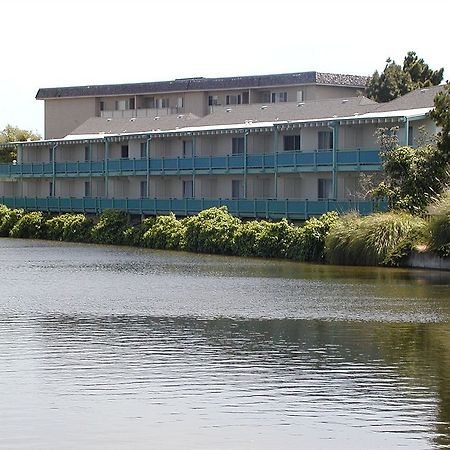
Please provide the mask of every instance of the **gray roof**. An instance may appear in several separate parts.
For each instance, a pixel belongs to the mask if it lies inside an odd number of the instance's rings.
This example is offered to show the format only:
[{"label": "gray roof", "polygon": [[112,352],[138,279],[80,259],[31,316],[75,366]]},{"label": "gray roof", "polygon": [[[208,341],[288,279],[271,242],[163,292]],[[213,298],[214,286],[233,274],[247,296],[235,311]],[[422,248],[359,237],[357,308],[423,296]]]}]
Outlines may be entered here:
[{"label": "gray roof", "polygon": [[385,112],[406,110],[433,107],[434,105],[434,98],[438,92],[443,91],[444,85],[430,87],[414,90],[403,96],[388,102],[382,104],[377,108],[376,112]]},{"label": "gray roof", "polygon": [[194,125],[198,117],[192,114],[185,114],[183,115],[170,115],[158,117],[142,118],[135,118],[131,119],[127,118],[110,118],[94,117],[90,118],[69,134],[71,135],[87,135],[103,133],[108,134],[135,133],[160,130],[171,130]]},{"label": "gray roof", "polygon": [[361,114],[373,111],[379,104],[365,97],[356,97],[311,101],[299,103],[293,102],[282,103],[258,104],[244,105],[221,107],[216,107],[212,113],[202,118],[195,122],[195,126],[226,125],[244,123],[250,121],[253,123],[262,122],[270,122],[288,120],[303,120],[327,118],[335,116],[341,117],[354,115],[356,113]]},{"label": "gray roof", "polygon": [[263,87],[306,84],[333,85],[360,88],[364,88],[368,77],[352,75],[323,73],[313,71],[305,72],[282,74],[213,78],[205,78],[201,77],[195,78],[176,79],[171,81],[164,81],[124,84],[77,86],[67,87],[44,88],[38,89],[36,99],[64,98],[68,97],[126,95],[147,94],[163,92],[204,91],[211,91],[225,89],[245,89]]}]

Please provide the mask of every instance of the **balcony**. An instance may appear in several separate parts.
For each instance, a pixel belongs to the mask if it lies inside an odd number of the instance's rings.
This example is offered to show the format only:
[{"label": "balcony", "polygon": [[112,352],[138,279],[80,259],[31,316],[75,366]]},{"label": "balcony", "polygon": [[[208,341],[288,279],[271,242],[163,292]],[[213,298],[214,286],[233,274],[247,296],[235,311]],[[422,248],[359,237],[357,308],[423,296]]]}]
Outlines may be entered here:
[{"label": "balcony", "polygon": [[16,197],[0,197],[0,203],[12,208],[23,208],[27,210],[60,213],[65,212],[100,213],[106,209],[115,209],[126,210],[129,214],[150,215],[165,215],[171,212],[178,216],[185,216],[197,214],[201,211],[213,207],[226,206],[231,215],[248,218],[258,218],[275,219],[286,218],[292,220],[303,220],[320,215],[329,211],[337,211],[343,213],[356,210],[365,215],[378,211],[387,209],[385,202],[362,201],[350,201],[322,200],[316,201],[288,199],[284,200],[266,199],[241,199],[237,200],[223,199],[192,198],[184,199],[143,198],[139,199],[119,198],[68,198],[52,197],[38,198]]},{"label": "balcony", "polygon": [[153,118],[156,116],[164,116],[174,114],[180,114],[184,113],[184,107],[169,107],[167,108],[143,108],[123,110],[108,110],[100,111],[100,117],[105,118],[147,118],[145,117]]}]

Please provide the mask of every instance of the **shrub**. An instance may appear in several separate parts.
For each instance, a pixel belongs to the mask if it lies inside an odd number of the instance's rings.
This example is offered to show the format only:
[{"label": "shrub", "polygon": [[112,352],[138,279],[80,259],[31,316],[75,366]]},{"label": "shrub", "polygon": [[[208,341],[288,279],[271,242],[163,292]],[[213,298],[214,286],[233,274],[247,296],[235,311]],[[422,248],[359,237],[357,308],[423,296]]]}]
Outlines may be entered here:
[{"label": "shrub", "polygon": [[29,238],[38,239],[45,238],[46,236],[45,218],[41,212],[32,212],[25,214],[19,219],[10,232],[10,236],[16,238]]},{"label": "shrub", "polygon": [[113,244],[118,245],[124,243],[124,232],[128,226],[128,218],[126,212],[121,210],[113,210],[105,210],[101,215],[98,222],[92,227],[91,236],[93,242],[103,244]]},{"label": "shrub", "polygon": [[323,261],[324,257],[325,239],[331,228],[337,221],[339,217],[338,213],[333,211],[325,213],[319,218],[312,218],[306,221],[302,227],[296,227],[291,234],[292,238],[287,253],[288,258],[301,261],[312,262],[319,262]]},{"label": "shrub", "polygon": [[450,189],[447,189],[438,199],[438,200],[429,207],[429,212],[433,215],[429,224],[430,238],[430,249],[436,252],[442,256],[450,257]]},{"label": "shrub", "polygon": [[355,213],[348,214],[339,219],[331,229],[326,239],[326,256],[329,262],[336,264],[363,265],[381,265],[392,251],[404,240],[408,239],[412,234],[425,227],[424,220],[406,213],[394,212],[388,213],[378,213],[365,217],[361,217]]},{"label": "shrub", "polygon": [[212,208],[202,211],[198,215],[187,218],[182,222],[186,227],[186,249],[190,251],[206,253],[232,254],[234,250],[235,234],[241,224],[240,220],[232,216],[228,213],[227,208],[225,206],[218,208]]},{"label": "shrub", "polygon": [[277,222],[263,222],[263,226],[257,240],[256,253],[257,256],[266,257],[282,258],[286,256],[287,249],[291,239],[291,235],[293,228],[289,224],[285,218]]},{"label": "shrub", "polygon": [[235,241],[234,254],[241,256],[254,256],[258,255],[259,247],[259,241],[267,222],[263,221],[250,221],[241,224],[236,231],[235,236]]},{"label": "shrub", "polygon": [[47,237],[53,240],[77,242],[90,242],[90,234],[92,226],[92,221],[83,214],[72,214],[68,213],[46,220]]},{"label": "shrub", "polygon": [[0,205],[0,236],[4,237],[9,236],[12,229],[19,220],[25,213],[23,209],[10,209],[4,205]]},{"label": "shrub", "polygon": [[184,248],[184,241],[186,228],[183,222],[176,219],[175,214],[171,213],[168,215],[162,216],[158,216],[155,221],[153,226],[144,233],[142,240],[145,247],[163,249],[180,250]]}]

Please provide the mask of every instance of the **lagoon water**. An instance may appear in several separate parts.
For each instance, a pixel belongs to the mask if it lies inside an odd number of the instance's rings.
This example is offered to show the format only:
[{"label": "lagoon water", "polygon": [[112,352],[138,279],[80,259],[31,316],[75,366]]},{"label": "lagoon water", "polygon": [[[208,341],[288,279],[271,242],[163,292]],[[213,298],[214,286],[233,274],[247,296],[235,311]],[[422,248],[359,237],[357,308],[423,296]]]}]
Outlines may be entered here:
[{"label": "lagoon water", "polygon": [[450,449],[450,274],[442,272],[322,266],[276,261],[36,241],[0,239],[0,449],[91,449],[158,449],[268,449]]}]

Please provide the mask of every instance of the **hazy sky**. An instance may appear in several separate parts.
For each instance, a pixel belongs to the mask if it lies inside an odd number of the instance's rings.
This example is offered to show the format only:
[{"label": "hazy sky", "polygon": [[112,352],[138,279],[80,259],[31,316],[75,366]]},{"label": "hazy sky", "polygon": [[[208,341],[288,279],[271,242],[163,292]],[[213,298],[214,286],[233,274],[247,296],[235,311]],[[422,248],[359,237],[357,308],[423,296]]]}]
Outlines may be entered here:
[{"label": "hazy sky", "polygon": [[444,79],[450,78],[449,23],[450,2],[445,0],[339,0],[303,1],[229,0],[225,1],[175,0],[144,1],[138,0],[2,0],[0,38],[2,64],[0,76],[0,129],[8,123],[43,133],[43,102],[34,99],[39,87],[155,81],[198,76],[208,77],[297,72],[310,70],[366,75],[383,69],[386,58],[390,57],[401,63],[408,50],[414,50],[433,68],[445,67]]}]

